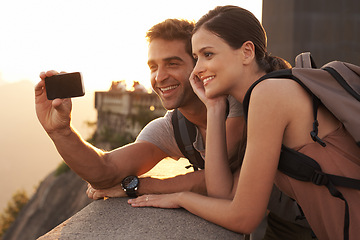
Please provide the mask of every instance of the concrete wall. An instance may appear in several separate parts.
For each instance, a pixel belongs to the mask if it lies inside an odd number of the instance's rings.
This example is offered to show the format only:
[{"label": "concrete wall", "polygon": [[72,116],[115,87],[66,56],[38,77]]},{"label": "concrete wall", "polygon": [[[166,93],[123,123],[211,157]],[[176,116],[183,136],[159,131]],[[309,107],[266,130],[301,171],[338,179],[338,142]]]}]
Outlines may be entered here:
[{"label": "concrete wall", "polygon": [[39,240],[53,240],[58,239],[67,240],[84,240],[113,239],[129,240],[144,239],[154,240],[177,239],[181,240],[186,239],[199,239],[214,240],[218,239],[235,240],[244,240],[244,235],[227,230],[192,214],[183,209],[138,208],[134,208],[127,204],[127,199],[121,198],[113,198],[115,199],[99,200],[92,203],[68,220],[58,226],[50,232],[39,238]]}]

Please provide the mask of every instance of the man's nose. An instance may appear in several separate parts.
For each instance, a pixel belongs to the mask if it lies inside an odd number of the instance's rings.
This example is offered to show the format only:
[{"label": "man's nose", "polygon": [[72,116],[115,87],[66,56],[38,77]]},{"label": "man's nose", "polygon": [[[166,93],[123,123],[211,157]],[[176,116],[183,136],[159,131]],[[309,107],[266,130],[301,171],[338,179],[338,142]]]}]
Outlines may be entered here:
[{"label": "man's nose", "polygon": [[168,72],[163,67],[159,67],[155,76],[155,81],[160,82],[168,78]]}]

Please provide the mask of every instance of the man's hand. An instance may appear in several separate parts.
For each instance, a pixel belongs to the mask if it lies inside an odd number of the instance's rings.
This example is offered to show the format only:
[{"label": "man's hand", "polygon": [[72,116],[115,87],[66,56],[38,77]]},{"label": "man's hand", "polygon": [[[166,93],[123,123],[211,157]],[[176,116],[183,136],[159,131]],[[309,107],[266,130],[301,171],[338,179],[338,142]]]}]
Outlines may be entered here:
[{"label": "man's hand", "polygon": [[121,184],[119,184],[113,187],[106,189],[102,189],[98,190],[93,188],[90,184],[88,184],[88,188],[86,192],[86,193],[90,199],[95,199],[93,200],[101,199],[107,197],[127,197],[126,193],[124,191],[121,186]]},{"label": "man's hand", "polygon": [[45,78],[59,74],[55,71],[41,72],[40,75],[41,80],[35,87],[35,101],[37,117],[47,133],[58,132],[64,132],[70,130],[70,115],[72,106],[71,99],[56,99],[52,101],[47,99],[45,85]]}]

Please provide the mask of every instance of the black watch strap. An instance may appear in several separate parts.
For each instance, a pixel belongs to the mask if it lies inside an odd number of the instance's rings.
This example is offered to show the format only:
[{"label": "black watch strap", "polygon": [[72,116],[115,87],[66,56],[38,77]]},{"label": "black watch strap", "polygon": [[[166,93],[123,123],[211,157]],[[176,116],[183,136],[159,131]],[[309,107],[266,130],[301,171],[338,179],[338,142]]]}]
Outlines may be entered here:
[{"label": "black watch strap", "polygon": [[124,178],[121,184],[123,189],[128,196],[131,197],[137,197],[137,190],[139,186],[139,179],[137,176],[131,175]]},{"label": "black watch strap", "polygon": [[138,195],[137,194],[137,190],[136,192],[137,188],[136,190],[134,189],[124,189],[125,193],[130,197],[136,198]]}]

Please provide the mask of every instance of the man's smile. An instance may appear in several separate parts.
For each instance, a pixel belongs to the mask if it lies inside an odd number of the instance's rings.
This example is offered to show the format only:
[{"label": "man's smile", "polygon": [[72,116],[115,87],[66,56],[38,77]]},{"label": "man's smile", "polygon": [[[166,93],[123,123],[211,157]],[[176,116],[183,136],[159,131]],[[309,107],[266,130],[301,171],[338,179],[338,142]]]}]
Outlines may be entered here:
[{"label": "man's smile", "polygon": [[163,87],[159,89],[163,92],[177,88],[179,85],[171,85],[173,86]]}]

